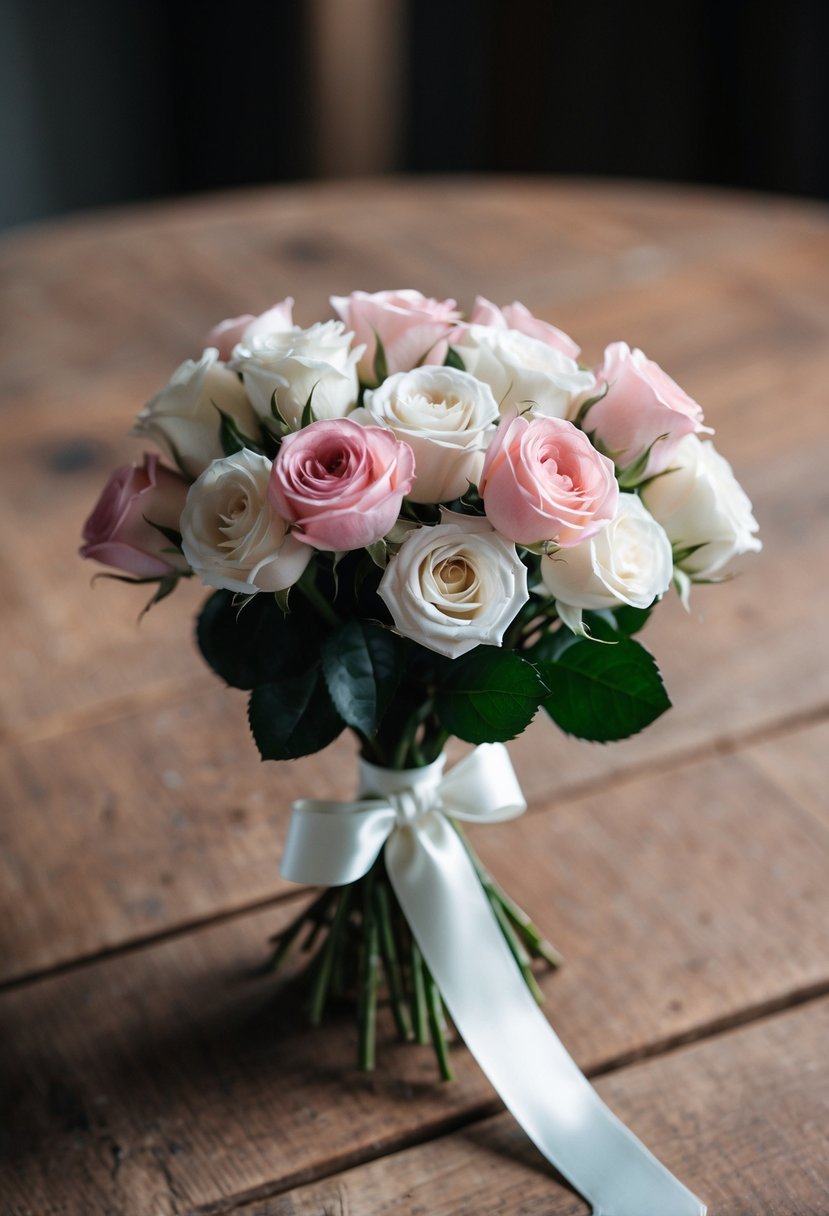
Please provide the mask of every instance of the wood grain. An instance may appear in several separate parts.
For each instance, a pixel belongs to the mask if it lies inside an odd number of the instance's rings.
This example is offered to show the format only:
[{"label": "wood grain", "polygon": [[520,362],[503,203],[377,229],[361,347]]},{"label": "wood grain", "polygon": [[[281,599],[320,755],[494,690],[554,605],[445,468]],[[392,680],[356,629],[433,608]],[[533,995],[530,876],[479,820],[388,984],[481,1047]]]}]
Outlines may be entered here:
[{"label": "wood grain", "polygon": [[[285,906],[243,916],[0,994],[0,1088],[10,1103],[0,1187],[16,1214],[57,1212],[67,1191],[85,1213],[173,1213],[258,1190],[284,1188],[438,1134],[497,1105],[491,1091],[462,1046],[452,1053],[458,1081],[450,1087],[436,1082],[430,1049],[396,1046],[388,1011],[382,1011],[378,1075],[368,1078],[353,1072],[354,1028],[347,1017],[311,1033],[270,980],[250,978],[264,955],[265,940],[291,912]],[[581,1065],[593,1072],[664,1050],[686,1038],[712,1032],[829,988],[825,943],[829,823],[779,791],[763,774],[759,748],[625,785],[615,801],[594,795],[477,835],[482,851],[567,954],[564,970],[543,980],[551,1020]],[[813,731],[813,752],[826,751],[827,731]]]},{"label": "wood grain", "polygon": [[[756,1216],[760,1212],[781,1216],[815,1216],[829,1211],[829,1181],[825,1169],[825,1130],[829,1117],[829,1002],[819,1002],[601,1079],[597,1087],[604,1098],[676,1174],[709,1204],[709,1216]],[[236,1216],[416,1216],[586,1216],[589,1207],[555,1177],[509,1116],[503,1115],[280,1196],[232,1206]],[[200,1216],[230,1210],[225,1204],[199,1208]]]}]

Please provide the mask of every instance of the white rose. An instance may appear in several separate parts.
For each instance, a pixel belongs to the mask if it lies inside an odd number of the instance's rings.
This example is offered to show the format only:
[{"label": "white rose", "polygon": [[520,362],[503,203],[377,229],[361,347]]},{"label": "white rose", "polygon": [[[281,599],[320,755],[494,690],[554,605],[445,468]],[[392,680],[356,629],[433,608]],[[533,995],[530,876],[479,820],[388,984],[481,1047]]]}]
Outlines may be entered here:
[{"label": "white rose", "polygon": [[540,571],[543,583],[559,605],[584,610],[610,608],[625,604],[644,609],[668,590],[674,573],[671,544],[664,530],[651,516],[635,494],[622,493],[614,519],[593,538],[549,556],[542,557]]},{"label": "white rose", "polygon": [[167,385],[150,400],[138,416],[131,432],[133,436],[149,438],[169,454],[182,470],[195,479],[212,460],[224,455],[220,440],[220,410],[231,416],[237,423],[241,432],[255,438],[260,428],[240,379],[218,360],[218,350],[209,346],[198,362],[187,360],[176,371]]},{"label": "white rose", "polygon": [[280,414],[292,429],[300,429],[303,409],[312,393],[312,408],[317,419],[331,419],[347,415],[356,402],[359,390],[357,366],[364,347],[351,348],[352,336],[341,321],[318,323],[307,329],[295,327],[265,333],[258,318],[245,331],[239,344],[234,348],[231,366],[240,372],[254,408],[261,418],[271,418],[271,404],[274,393]]},{"label": "white rose", "polygon": [[498,408],[490,388],[468,373],[449,368],[427,366],[390,376],[376,390],[365,393],[365,422],[389,428],[412,448],[415,456],[415,483],[407,497],[417,503],[439,503],[458,497],[466,492],[469,482],[476,484],[483,464],[484,452],[498,420]]},{"label": "white rose", "polygon": [[513,545],[494,531],[484,518],[446,515],[454,521],[421,528],[406,537],[397,555],[390,559],[377,590],[389,609],[398,632],[427,648],[454,659],[481,644],[500,645],[505,631],[528,596],[526,571]]},{"label": "white rose", "polygon": [[580,370],[575,360],[562,351],[516,330],[472,324],[466,327],[453,345],[462,359],[466,370],[489,385],[503,415],[513,407],[521,411],[533,404],[535,413],[562,418],[572,417],[580,402],[590,396],[597,383],[592,372]]},{"label": "white rose", "polygon": [[679,556],[678,567],[696,579],[710,578],[734,557],[745,552],[761,550],[762,545],[756,534],[758,525],[753,515],[751,502],[735,478],[730,465],[716,450],[712,442],[689,435],[678,444],[673,453],[667,471],[644,485],[640,493],[648,509],[664,528]]},{"label": "white rose", "polygon": [[182,548],[188,563],[206,585],[249,594],[259,591],[274,592],[289,588],[300,578],[312,555],[310,548],[293,538],[287,530],[288,525],[271,507],[268,500],[268,486],[272,465],[265,456],[244,449],[234,455],[214,461],[190,487],[181,519]]}]

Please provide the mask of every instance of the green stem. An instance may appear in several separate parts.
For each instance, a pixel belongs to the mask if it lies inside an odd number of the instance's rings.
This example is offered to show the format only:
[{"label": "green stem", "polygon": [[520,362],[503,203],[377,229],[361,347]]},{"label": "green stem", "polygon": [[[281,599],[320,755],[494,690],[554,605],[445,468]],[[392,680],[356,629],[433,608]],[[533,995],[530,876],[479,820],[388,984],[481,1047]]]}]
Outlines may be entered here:
[{"label": "green stem", "polygon": [[532,971],[529,956],[519,940],[500,902],[490,894],[490,904],[502,930],[504,937],[530,991],[538,1004],[542,1003],[544,998]]},{"label": "green stem", "polygon": [[379,938],[391,999],[393,1012],[399,1035],[405,1040],[410,1041],[413,1036],[411,1022],[404,1000],[402,977],[394,937],[388,891],[385,883],[380,882],[375,889],[375,900],[379,923]]},{"label": "green stem", "polygon": [[500,904],[509,918],[525,939],[527,944],[536,955],[542,958],[553,968],[559,968],[563,963],[563,957],[547,939],[543,937],[533,921],[490,876],[489,881],[489,892]]},{"label": "green stem", "polygon": [[451,821],[467,853],[481,883],[490,900],[496,900],[521,934],[534,954],[544,959],[551,967],[556,968],[562,965],[563,957],[541,933],[527,914],[499,885],[484,866],[469,843],[464,833],[455,821]]},{"label": "green stem", "polygon": [[399,770],[407,768],[407,760],[410,751],[415,750],[414,739],[419,727],[432,711],[433,701],[430,696],[416,708],[405,723],[400,733],[400,738],[392,756],[392,767]]},{"label": "green stem", "polygon": [[304,925],[322,915],[331,898],[331,889],[326,889],[283,930],[273,936],[271,940],[274,944],[278,943],[269,964],[269,969],[276,972],[281,965],[288,953],[291,946]]},{"label": "green stem", "polygon": [[363,890],[363,919],[361,953],[361,984],[359,1018],[359,1066],[362,1071],[373,1071],[376,1063],[376,1015],[380,960],[378,927],[373,906],[373,893],[374,881],[373,874],[371,870],[365,880]]},{"label": "green stem", "polygon": [[427,763],[431,763],[438,759],[442,753],[450,736],[448,731],[441,728],[435,732],[432,738],[424,738],[422,748]]},{"label": "green stem", "polygon": [[413,1018],[416,1042],[425,1046],[429,1041],[429,1031],[426,986],[422,956],[414,937],[411,937],[411,975]]},{"label": "green stem", "polygon": [[455,1078],[449,1062],[448,1047],[445,1032],[445,1020],[441,996],[437,985],[424,965],[429,1026],[442,1080],[450,1081]]},{"label": "green stem", "polygon": [[322,619],[332,626],[337,627],[341,625],[342,621],[332,606],[320,592],[311,578],[307,580],[302,579],[294,585],[302,593],[315,609]]},{"label": "green stem", "polygon": [[319,961],[313,981],[309,1014],[310,1024],[316,1026],[320,1025],[328,992],[335,955],[341,948],[340,939],[347,917],[351,895],[351,888],[347,886],[341,888],[336,911],[328,937],[322,950],[318,956]]}]

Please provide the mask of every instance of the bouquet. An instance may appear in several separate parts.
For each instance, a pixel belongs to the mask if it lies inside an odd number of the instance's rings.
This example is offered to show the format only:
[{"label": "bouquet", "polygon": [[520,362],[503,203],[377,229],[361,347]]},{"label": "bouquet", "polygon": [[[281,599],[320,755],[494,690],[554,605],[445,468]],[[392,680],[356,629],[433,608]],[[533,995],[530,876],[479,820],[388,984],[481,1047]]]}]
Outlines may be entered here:
[{"label": "bouquet", "polygon": [[[512,1099],[513,1069],[493,1040],[506,1016],[559,1079],[583,1082],[589,1094],[591,1144],[625,1170],[642,1147],[603,1107],[535,1007],[534,959],[559,960],[541,932],[483,868],[463,834],[462,821],[492,821],[520,814],[525,805],[503,744],[523,731],[540,708],[567,734],[602,743],[630,736],[670,707],[656,662],[636,637],[659,601],[673,588],[687,607],[693,584],[717,582],[731,558],[760,546],[750,503],[710,439],[700,406],[642,351],[614,341],[591,370],[570,337],[517,303],[501,308],[480,297],[465,319],[452,300],[436,301],[407,290],[331,298],[335,318],[299,327],[289,298],[263,313],[225,320],[208,333],[200,360],[185,362],[139,414],[132,433],[162,450],[113,473],[85,526],[82,553],[120,571],[111,577],[153,585],[152,605],[193,575],[213,590],[199,617],[196,638],[205,660],[227,684],[250,691],[249,724],[262,759],[287,760],[319,751],[349,728],[359,744],[359,791],[352,802],[296,802],[282,872],[324,889],[275,942],[274,968],[297,946],[307,958],[309,1020],[318,1023],[331,997],[356,996],[361,1067],[374,1067],[377,996],[383,980],[401,1038],[434,1044],[442,1076],[450,1077],[446,1010],[499,1091],[549,1157],[595,1202],[597,1184],[558,1148],[565,1111],[546,1111],[551,1130],[533,1133],[531,1082],[525,1075]],[[444,748],[452,736],[476,748],[445,775]],[[662,1183],[690,1195],[650,1157],[657,1174],[648,1181],[659,1205]]]}]

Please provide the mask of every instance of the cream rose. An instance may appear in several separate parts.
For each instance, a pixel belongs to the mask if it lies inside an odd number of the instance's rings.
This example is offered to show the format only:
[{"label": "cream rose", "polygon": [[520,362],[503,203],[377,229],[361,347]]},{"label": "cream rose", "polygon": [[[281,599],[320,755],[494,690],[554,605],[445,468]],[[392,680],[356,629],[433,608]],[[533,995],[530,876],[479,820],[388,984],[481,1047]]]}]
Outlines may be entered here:
[{"label": "cream rose", "polygon": [[206,585],[249,594],[259,591],[276,592],[292,586],[302,574],[311,557],[311,551],[289,534],[287,524],[268,503],[268,487],[272,465],[266,457],[244,449],[234,455],[214,461],[190,487],[181,519],[182,548],[189,564]]},{"label": "cream rose", "polygon": [[238,377],[219,361],[218,350],[208,346],[198,362],[189,360],[181,364],[165,387],[152,398],[137,417],[131,432],[133,436],[147,438],[156,443],[175,460],[181,469],[194,479],[211,461],[224,455],[220,440],[220,410],[232,417],[244,434],[256,435],[260,428],[243,386]]},{"label": "cream rose", "polygon": [[763,547],[757,535],[758,525],[753,515],[751,502],[735,478],[730,465],[717,451],[712,442],[688,435],[674,449],[668,470],[645,485],[641,491],[644,504],[665,530],[679,556],[678,567],[696,579],[708,578],[720,571],[732,558],[749,551],[758,551]]},{"label": "cream rose", "polygon": [[570,417],[581,401],[589,397],[597,382],[592,372],[580,370],[575,360],[559,349],[517,330],[472,324],[465,327],[452,342],[467,371],[489,385],[503,415],[514,408],[521,412],[532,406],[535,413],[561,418]]},{"label": "cream rose", "polygon": [[410,446],[415,456],[415,482],[407,497],[417,503],[439,503],[461,496],[471,483],[476,484],[482,468],[485,448],[495,431],[498,409],[490,388],[467,373],[449,368],[428,366],[390,376],[378,389],[365,393],[366,420],[390,429]]},{"label": "cream rose", "polygon": [[483,518],[450,515],[447,511],[443,523],[409,533],[396,556],[389,561],[377,591],[390,610],[397,630],[425,647],[453,659],[481,644],[500,646],[505,631],[528,596],[526,571],[513,545],[497,534]]},{"label": "cream rose", "polygon": [[312,408],[317,419],[330,419],[346,416],[355,405],[359,390],[357,366],[363,347],[352,348],[352,334],[346,332],[342,322],[333,321],[316,324],[307,329],[292,327],[265,333],[258,318],[245,332],[241,342],[234,348],[231,366],[240,373],[254,408],[261,418],[271,418],[271,403],[275,393],[279,413],[293,430],[300,429],[303,409],[312,393]]},{"label": "cream rose", "polygon": [[664,530],[653,518],[636,495],[623,492],[619,497],[616,514],[607,527],[590,539],[554,555],[542,557],[540,571],[543,584],[559,604],[583,610],[610,608],[624,604],[644,609],[668,590],[674,573],[671,544]]}]

